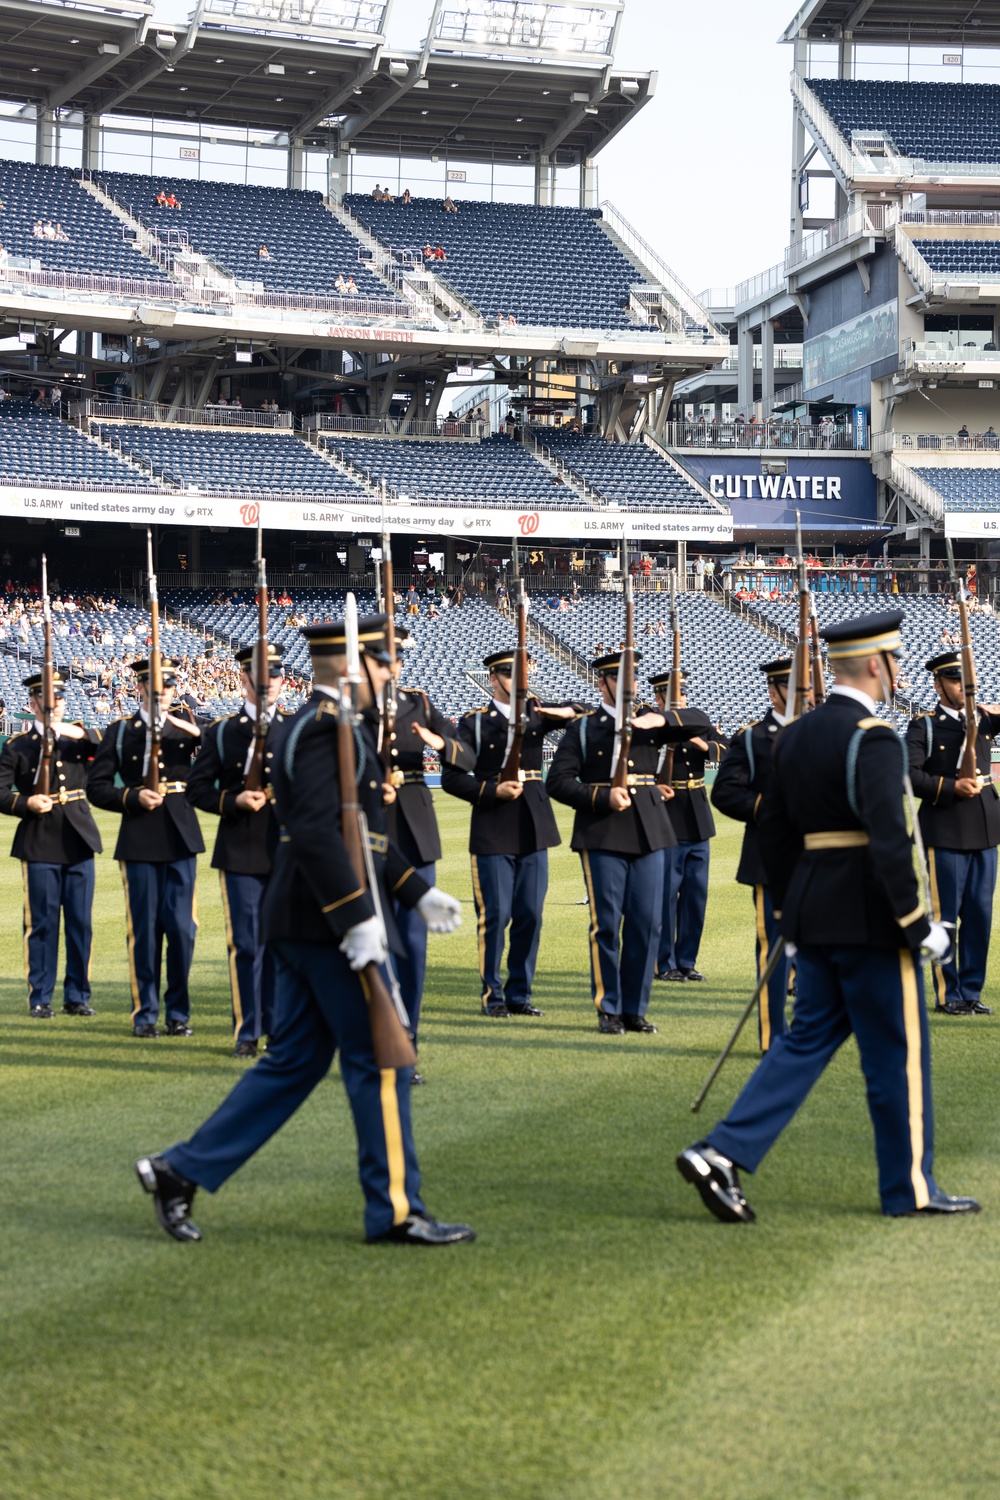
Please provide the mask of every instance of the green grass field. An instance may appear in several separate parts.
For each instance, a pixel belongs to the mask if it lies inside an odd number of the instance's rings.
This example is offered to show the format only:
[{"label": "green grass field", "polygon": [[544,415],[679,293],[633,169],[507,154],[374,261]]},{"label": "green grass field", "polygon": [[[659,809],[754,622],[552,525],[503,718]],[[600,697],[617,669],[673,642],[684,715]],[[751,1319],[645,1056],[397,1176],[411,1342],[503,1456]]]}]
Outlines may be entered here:
[{"label": "green grass field", "polygon": [[[2,1113],[0,1496],[8,1500],[318,1500],[328,1497],[567,1497],[983,1497],[1000,1474],[993,1391],[1000,1324],[994,1262],[1000,1252],[996,1020],[933,1020],[939,1182],[985,1201],[977,1219],[886,1221],[879,1216],[871,1135],[854,1045],[846,1047],[748,1189],[760,1221],[752,1228],[718,1225],[674,1171],[675,1152],[701,1131],[688,1106],[752,985],[751,901],[733,882],[739,830],[726,824],[715,844],[703,986],[655,986],[656,1037],[601,1038],[593,1021],[579,862],[565,847],[553,854],[536,998],[547,1014],[541,1022],[480,1020],[463,804],[439,802],[447,848],[439,882],[470,904],[461,933],[433,940],[421,1061],[430,1083],[414,1095],[415,1129],[430,1210],[474,1223],[479,1242],[433,1253],[363,1245],[353,1129],[335,1070],[286,1129],[216,1196],[197,1200],[203,1244],[183,1247],[164,1237],[131,1171],[132,1158],[190,1133],[241,1073],[228,1054],[228,996],[218,884],[206,861],[200,884],[193,1039],[131,1040],[120,877],[108,855],[99,861],[94,1021],[29,1022],[21,976],[20,869],[12,859],[0,862],[4,920],[0,998]],[[752,1068],[755,1038],[748,1033],[705,1111],[710,1125]]]}]

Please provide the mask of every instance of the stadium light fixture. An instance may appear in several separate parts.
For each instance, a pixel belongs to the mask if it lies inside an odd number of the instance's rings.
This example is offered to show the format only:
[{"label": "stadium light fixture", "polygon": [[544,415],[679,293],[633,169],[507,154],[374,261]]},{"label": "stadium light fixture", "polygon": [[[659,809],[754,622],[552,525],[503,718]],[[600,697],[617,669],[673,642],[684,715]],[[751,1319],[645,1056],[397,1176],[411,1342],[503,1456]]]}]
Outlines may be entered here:
[{"label": "stadium light fixture", "polygon": [[157,49],[164,51],[173,49],[176,45],[176,37],[173,33],[157,32],[155,36],[155,41]]},{"label": "stadium light fixture", "polygon": [[529,53],[534,57],[607,60],[613,53],[625,0],[444,0],[439,16],[433,50],[496,55]]},{"label": "stadium light fixture", "polygon": [[346,40],[355,43],[361,41],[376,45],[385,43],[385,25],[391,0],[206,0],[202,20],[263,33],[280,33],[288,35]]}]

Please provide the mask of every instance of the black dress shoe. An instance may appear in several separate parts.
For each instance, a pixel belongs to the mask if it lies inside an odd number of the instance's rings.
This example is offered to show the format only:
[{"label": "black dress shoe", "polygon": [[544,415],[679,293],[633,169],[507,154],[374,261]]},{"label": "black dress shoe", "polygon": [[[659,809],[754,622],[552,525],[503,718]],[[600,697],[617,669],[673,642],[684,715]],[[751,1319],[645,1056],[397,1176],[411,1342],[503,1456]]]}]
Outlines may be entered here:
[{"label": "black dress shoe", "polygon": [[656,979],[669,982],[685,982],[688,976],[682,971],[678,969],[674,969],[663,973],[657,973],[655,976]]},{"label": "black dress shoe", "polygon": [[165,1030],[165,1034],[169,1036],[189,1036],[193,1035],[193,1029],[184,1021],[175,1020],[166,1022]]},{"label": "black dress shoe", "polygon": [[157,1156],[152,1158],[140,1158],[135,1163],[135,1171],[144,1190],[153,1196],[157,1218],[162,1228],[178,1241],[200,1241],[203,1236],[189,1217],[197,1186],[176,1173],[165,1157]]},{"label": "black dress shoe", "polygon": [[756,1217],[742,1193],[737,1170],[733,1163],[703,1141],[682,1152],[675,1161],[684,1180],[696,1186],[706,1206],[718,1218],[724,1222],[753,1223]]},{"label": "black dress shoe", "polygon": [[685,979],[689,981],[700,982],[705,981],[705,976],[695,968],[689,968],[681,971]]},{"label": "black dress shoe", "polygon": [[233,1053],[234,1057],[240,1059],[252,1059],[257,1057],[258,1053],[257,1043],[251,1040],[237,1043]]},{"label": "black dress shoe", "polygon": [[50,1004],[40,1004],[31,1007],[29,1013],[32,1018],[39,1019],[49,1019],[53,1018],[53,1010]]},{"label": "black dress shoe", "polygon": [[972,1014],[980,1015],[993,1015],[993,1010],[978,1000],[970,1002]]},{"label": "black dress shoe", "polygon": [[158,1028],[155,1024],[147,1023],[133,1027],[133,1035],[138,1038],[154,1038],[159,1037],[160,1033]]},{"label": "black dress shoe", "polygon": [[414,1067],[411,1077],[411,1086],[424,1086],[428,1080]]},{"label": "black dress shoe", "polygon": [[599,1017],[598,1028],[600,1033],[611,1035],[624,1035],[626,1029],[621,1017],[602,1013]]},{"label": "black dress shoe", "polygon": [[623,1014],[620,1018],[625,1031],[647,1034],[657,1034],[657,1028],[643,1017],[637,1015]]},{"label": "black dress shoe", "polygon": [[95,1010],[87,1004],[80,1002],[70,1002],[63,1005],[63,1013],[67,1015],[85,1017],[91,1017],[95,1014]]},{"label": "black dress shoe", "polygon": [[482,1014],[487,1017],[494,1018],[505,1018],[509,1017],[511,1013],[505,1003],[501,1002],[491,1002],[482,1006]]},{"label": "black dress shoe", "polygon": [[955,1016],[960,1015],[964,1016],[975,1013],[972,1005],[962,1000],[949,1000],[944,1005],[936,1004],[935,1009],[936,1012]]},{"label": "black dress shoe", "polygon": [[544,1014],[543,1011],[535,1007],[530,1002],[517,1002],[513,1003],[507,1002],[507,1009],[509,1014],[513,1016],[521,1016],[540,1017]]},{"label": "black dress shoe", "polygon": [[469,1225],[462,1223],[444,1223],[427,1214],[411,1214],[404,1222],[379,1235],[369,1237],[367,1243],[398,1243],[421,1246],[439,1246],[474,1240],[476,1236],[475,1232]]},{"label": "black dress shoe", "polygon": [[981,1211],[981,1207],[977,1200],[970,1197],[950,1196],[938,1190],[930,1198],[928,1204],[921,1208],[899,1216],[915,1216],[919,1214],[950,1214],[977,1213]]}]

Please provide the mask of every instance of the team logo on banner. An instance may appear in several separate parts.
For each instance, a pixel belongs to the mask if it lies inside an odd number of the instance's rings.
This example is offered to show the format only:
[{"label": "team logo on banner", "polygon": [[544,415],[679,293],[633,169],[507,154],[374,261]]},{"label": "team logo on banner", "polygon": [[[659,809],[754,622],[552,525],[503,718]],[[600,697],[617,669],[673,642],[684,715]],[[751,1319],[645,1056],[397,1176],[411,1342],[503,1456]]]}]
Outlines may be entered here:
[{"label": "team logo on banner", "polygon": [[534,534],[538,530],[540,519],[538,513],[521,514],[517,519],[521,536],[529,536]]}]

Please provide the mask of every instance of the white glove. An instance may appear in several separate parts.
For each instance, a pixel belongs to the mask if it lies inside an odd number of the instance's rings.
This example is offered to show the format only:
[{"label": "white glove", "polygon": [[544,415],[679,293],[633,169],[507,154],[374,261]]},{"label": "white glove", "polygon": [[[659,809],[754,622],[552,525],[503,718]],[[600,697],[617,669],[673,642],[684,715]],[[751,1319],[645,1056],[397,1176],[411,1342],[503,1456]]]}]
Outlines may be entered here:
[{"label": "white glove", "polygon": [[420,899],[417,904],[417,910],[430,932],[439,933],[452,933],[461,923],[461,905],[457,899],[433,886]]},{"label": "white glove", "polygon": [[792,942],[786,942],[784,945],[784,954],[787,959],[794,960],[798,952],[797,945]]},{"label": "white glove", "polygon": [[930,921],[930,929],[921,946],[921,955],[926,959],[944,960],[950,950],[952,938],[948,928],[940,921]]},{"label": "white glove", "polygon": [[347,957],[351,969],[357,972],[365,968],[369,963],[383,964],[388,956],[383,925],[378,917],[373,916],[347,930],[340,945],[340,950]]}]

